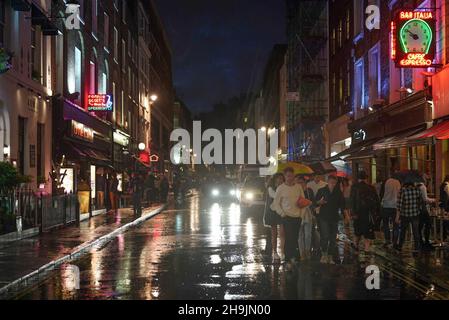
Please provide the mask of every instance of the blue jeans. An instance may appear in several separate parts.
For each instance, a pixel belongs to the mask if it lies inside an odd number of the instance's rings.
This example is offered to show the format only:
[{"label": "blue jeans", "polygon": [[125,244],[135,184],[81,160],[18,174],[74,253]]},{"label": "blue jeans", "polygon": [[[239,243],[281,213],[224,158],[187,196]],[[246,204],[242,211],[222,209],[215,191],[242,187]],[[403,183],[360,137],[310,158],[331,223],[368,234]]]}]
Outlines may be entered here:
[{"label": "blue jeans", "polygon": [[298,243],[299,241],[299,248],[301,256],[304,256],[305,252],[306,254],[310,253],[311,249],[312,231],[312,223],[303,221],[301,226],[300,229]]}]

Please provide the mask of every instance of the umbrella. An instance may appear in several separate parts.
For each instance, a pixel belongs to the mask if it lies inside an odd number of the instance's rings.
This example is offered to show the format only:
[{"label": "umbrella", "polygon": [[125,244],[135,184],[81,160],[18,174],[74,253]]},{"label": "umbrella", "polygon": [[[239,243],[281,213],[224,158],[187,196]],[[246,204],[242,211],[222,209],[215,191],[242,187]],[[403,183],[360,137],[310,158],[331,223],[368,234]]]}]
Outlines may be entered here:
[{"label": "umbrella", "polygon": [[346,172],[340,171],[336,171],[338,172],[331,173],[330,175],[342,178],[344,178],[348,177],[348,174]]},{"label": "umbrella", "polygon": [[425,183],[421,173],[419,171],[415,170],[406,170],[395,173],[394,177],[399,180],[404,184],[423,183]]},{"label": "umbrella", "polygon": [[309,175],[314,173],[314,171],[309,167],[303,164],[295,162],[287,162],[283,163],[279,163],[278,166],[278,172],[283,172],[284,169],[288,167],[292,167],[294,171],[295,175]]}]

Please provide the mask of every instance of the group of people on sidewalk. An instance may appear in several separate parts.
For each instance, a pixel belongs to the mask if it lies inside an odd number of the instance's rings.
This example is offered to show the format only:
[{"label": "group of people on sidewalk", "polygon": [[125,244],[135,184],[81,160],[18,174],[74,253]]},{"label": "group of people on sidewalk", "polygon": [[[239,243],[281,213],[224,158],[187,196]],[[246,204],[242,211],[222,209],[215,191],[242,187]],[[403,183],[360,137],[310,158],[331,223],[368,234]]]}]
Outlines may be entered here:
[{"label": "group of people on sidewalk", "polygon": [[[437,201],[428,197],[426,184],[408,181],[401,181],[392,174],[390,178],[383,182],[379,190],[369,183],[369,178],[366,172],[359,172],[355,181],[329,174],[325,183],[322,176],[316,174],[310,182],[302,175],[295,175],[293,168],[286,168],[283,173],[278,173],[271,177],[267,186],[264,224],[271,228],[271,242],[267,246],[272,258],[273,263],[285,262],[290,270],[299,261],[311,260],[312,255],[321,256],[320,263],[335,264],[337,260],[337,245],[339,221],[343,218],[346,236],[352,240],[351,244],[356,253],[363,259],[370,251],[371,243],[376,237],[376,232],[383,228],[385,247],[401,251],[406,237],[407,231],[411,225],[414,242],[414,251],[431,249],[430,238],[430,219],[428,206]],[[440,206],[449,212],[449,175],[442,186]],[[281,256],[278,251],[278,238],[280,238]],[[363,246],[359,245],[363,239]]]}]

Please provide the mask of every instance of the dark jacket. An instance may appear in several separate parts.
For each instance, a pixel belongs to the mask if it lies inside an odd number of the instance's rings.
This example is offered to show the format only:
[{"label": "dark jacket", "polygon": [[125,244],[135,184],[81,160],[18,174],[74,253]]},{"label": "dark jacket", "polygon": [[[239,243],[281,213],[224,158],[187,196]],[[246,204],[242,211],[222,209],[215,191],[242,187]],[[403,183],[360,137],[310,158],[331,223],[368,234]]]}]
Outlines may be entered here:
[{"label": "dark jacket", "polygon": [[351,208],[354,214],[359,215],[365,215],[372,214],[377,215],[380,210],[380,200],[375,188],[372,186],[364,182],[361,182],[354,184],[351,190]]},{"label": "dark jacket", "polygon": [[345,203],[344,199],[343,194],[337,185],[334,189],[332,193],[327,185],[326,187],[320,189],[317,193],[315,200],[317,202],[324,198],[327,203],[321,206],[320,207],[318,218],[330,221],[335,221],[339,220],[339,212],[343,210]]}]

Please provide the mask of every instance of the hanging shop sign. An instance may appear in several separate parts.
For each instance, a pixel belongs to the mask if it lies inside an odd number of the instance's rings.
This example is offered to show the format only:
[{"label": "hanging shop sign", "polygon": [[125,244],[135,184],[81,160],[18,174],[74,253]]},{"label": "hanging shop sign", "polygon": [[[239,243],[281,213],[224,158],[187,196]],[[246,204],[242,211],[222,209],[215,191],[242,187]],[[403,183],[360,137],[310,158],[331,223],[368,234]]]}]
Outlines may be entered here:
[{"label": "hanging shop sign", "polygon": [[12,54],[8,52],[3,48],[0,48],[0,74],[6,73],[6,72],[12,68],[12,64],[11,62],[12,58]]},{"label": "hanging shop sign", "polygon": [[122,146],[126,147],[129,145],[129,141],[130,137],[129,135],[117,129],[113,132],[113,139],[114,143],[116,143]]},{"label": "hanging shop sign", "polygon": [[401,68],[424,68],[433,66],[435,56],[435,40],[436,35],[435,31],[436,27],[435,13],[432,11],[419,11],[401,10],[396,14],[396,18],[391,23],[391,59],[395,61],[396,67]]},{"label": "hanging shop sign", "polygon": [[91,142],[93,142],[94,138],[94,131],[90,128],[81,123],[72,120],[72,127],[71,125],[72,132],[72,136]]},{"label": "hanging shop sign", "polygon": [[141,151],[139,155],[139,160],[144,163],[147,164],[151,163],[150,162],[150,157],[149,153],[145,151]]},{"label": "hanging shop sign", "polygon": [[158,162],[159,160],[159,156],[158,156],[154,154],[150,156],[150,162]]},{"label": "hanging shop sign", "polygon": [[88,97],[88,111],[113,111],[113,99],[112,95],[106,94],[89,94]]},{"label": "hanging shop sign", "polygon": [[354,132],[353,135],[353,142],[357,142],[364,141],[367,139],[367,135],[365,130],[361,129],[359,130]]}]

